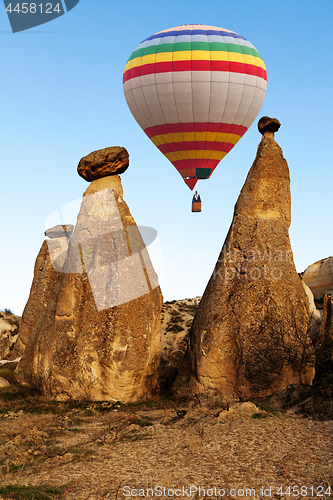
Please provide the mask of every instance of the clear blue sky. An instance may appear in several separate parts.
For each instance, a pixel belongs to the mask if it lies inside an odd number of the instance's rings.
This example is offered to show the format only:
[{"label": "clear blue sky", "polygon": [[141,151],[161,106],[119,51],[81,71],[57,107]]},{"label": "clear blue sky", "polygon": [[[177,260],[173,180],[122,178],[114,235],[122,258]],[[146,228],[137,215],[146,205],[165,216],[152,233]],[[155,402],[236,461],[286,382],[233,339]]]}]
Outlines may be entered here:
[{"label": "clear blue sky", "polygon": [[[21,315],[29,294],[35,259],[44,238],[45,221],[53,211],[80,197],[88,185],[75,171],[81,157],[95,150],[116,145],[125,146],[130,154],[130,167],[122,177],[124,196],[137,223],[155,228],[158,232],[164,264],[161,286],[165,301],[202,295],[232,220],[234,206],[261,139],[255,123],[231,152],[222,161],[209,180],[199,181],[198,186],[203,202],[203,213],[193,215],[190,210],[192,194],[175,169],[142,132],[127,107],[122,88],[122,73],[128,57],[142,40],[158,31],[183,24],[199,23],[227,28],[244,36],[259,50],[267,66],[268,82],[266,98],[258,117],[266,115],[278,118],[282,125],[276,137],[288,162],[291,174],[292,210],[291,242],[296,266],[299,272],[315,261],[333,254],[332,217],[332,81],[333,77],[332,44],[333,1],[277,0],[273,2],[258,0],[235,0],[228,2],[217,0],[195,0],[159,2],[148,0],[115,2],[111,0],[80,0],[79,4],[67,14],[49,23],[25,32],[12,34],[4,6],[0,5],[1,84],[1,182],[0,309],[9,308]],[[65,222],[75,223],[75,217]]]}]

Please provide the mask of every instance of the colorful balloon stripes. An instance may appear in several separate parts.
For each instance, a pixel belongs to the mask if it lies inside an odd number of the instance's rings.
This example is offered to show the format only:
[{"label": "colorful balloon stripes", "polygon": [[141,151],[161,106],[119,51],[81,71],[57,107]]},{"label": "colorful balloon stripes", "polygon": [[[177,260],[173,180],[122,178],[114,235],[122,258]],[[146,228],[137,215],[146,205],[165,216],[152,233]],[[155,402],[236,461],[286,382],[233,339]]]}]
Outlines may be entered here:
[{"label": "colorful balloon stripes", "polygon": [[201,25],[188,25],[159,32],[143,41],[131,55],[125,67],[123,79],[125,96],[130,109],[134,117],[150,139],[177,169],[192,190],[198,179],[205,179],[209,177],[219,162],[234,146],[247,130],[256,117],[261,107],[265,96],[267,75],[265,65],[259,53],[250,42],[238,34],[224,29]]}]

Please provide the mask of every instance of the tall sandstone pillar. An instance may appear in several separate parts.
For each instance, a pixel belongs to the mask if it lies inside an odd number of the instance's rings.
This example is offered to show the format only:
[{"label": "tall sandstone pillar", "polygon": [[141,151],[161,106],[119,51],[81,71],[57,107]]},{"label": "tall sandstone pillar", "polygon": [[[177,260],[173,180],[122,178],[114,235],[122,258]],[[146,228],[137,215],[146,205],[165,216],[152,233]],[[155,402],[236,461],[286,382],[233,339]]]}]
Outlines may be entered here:
[{"label": "tall sandstone pillar", "polygon": [[289,169],[281,149],[274,139],[274,133],[281,126],[277,120],[264,117],[258,122],[259,129],[263,136],[257,154],[235,206],[233,220],[214,270],[199,306],[191,328],[187,355],[187,375],[178,376],[177,386],[189,384],[194,390],[216,393],[225,396],[247,397],[268,395],[293,383],[311,383],[314,375],[312,346],[307,331],[309,319],[309,305],[301,280],[295,268],[288,232],[291,220],[291,203]]},{"label": "tall sandstone pillar", "polygon": [[128,168],[128,152],[123,148],[115,147],[95,152],[82,159],[78,168],[78,173],[91,183],[84,194],[76,225],[69,242],[66,260],[50,311],[44,311],[44,321],[36,322],[18,367],[18,378],[28,381],[31,375],[41,378],[46,394],[56,398],[63,398],[122,401],[128,402],[149,397],[154,391],[157,384],[157,368],[160,358],[162,294],[145,246],[134,220],[123,198],[123,192],[119,175]]}]

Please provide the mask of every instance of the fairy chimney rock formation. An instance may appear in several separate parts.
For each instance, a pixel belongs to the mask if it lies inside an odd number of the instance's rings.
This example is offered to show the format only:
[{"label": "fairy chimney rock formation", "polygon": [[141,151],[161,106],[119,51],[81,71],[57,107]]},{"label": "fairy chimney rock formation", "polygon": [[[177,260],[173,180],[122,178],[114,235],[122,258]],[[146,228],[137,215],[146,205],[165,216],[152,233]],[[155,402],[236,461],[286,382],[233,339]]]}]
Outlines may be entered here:
[{"label": "fairy chimney rock formation", "polygon": [[[116,175],[102,176],[91,183],[84,194],[76,225],[69,241],[69,246],[55,301],[44,314],[45,319],[38,324],[30,338],[18,368],[19,378],[27,380],[30,372],[45,380],[45,391],[53,397],[62,398],[121,401],[128,402],[149,397],[155,390],[157,383],[157,369],[160,358],[162,297],[156,276],[140,233],[124,199],[120,178]],[[103,157],[105,149],[100,154],[94,153],[97,158]]]},{"label": "fairy chimney rock formation", "polygon": [[233,219],[215,268],[200,303],[190,331],[189,345],[187,353],[187,373],[180,374],[176,383],[179,390],[183,383],[198,391],[212,392],[227,396],[251,397],[268,395],[293,383],[311,383],[314,375],[313,362],[307,331],[309,319],[309,306],[305,291],[294,265],[288,232],[291,220],[291,203],[289,170],[281,149],[274,139],[274,133],[280,125],[277,120],[266,117],[259,122],[263,136],[257,154],[235,206]]}]

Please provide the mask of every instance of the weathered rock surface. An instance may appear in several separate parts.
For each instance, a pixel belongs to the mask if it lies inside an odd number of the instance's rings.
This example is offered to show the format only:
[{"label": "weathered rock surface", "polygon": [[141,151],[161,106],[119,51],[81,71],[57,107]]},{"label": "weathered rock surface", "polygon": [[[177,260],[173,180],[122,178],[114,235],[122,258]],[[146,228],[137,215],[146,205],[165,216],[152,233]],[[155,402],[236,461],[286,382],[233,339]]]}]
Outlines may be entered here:
[{"label": "weathered rock surface", "polygon": [[13,359],[13,350],[18,337],[18,332],[21,318],[9,312],[4,311],[0,311],[0,360],[7,359]]},{"label": "weathered rock surface", "polygon": [[[23,312],[19,332],[19,337],[14,349],[14,356],[18,357],[22,355],[32,332],[38,332],[43,324],[49,325],[53,321],[52,311],[54,310],[62,276],[61,272],[65,263],[68,247],[68,231],[61,231],[62,225],[58,230],[54,228],[44,233],[53,234],[52,239],[43,242],[35,263],[33,281],[28,300]],[[60,234],[60,237],[56,237],[55,234]],[[65,227],[70,227],[70,224]]]},{"label": "weathered rock surface", "polygon": [[177,378],[176,384],[178,388],[185,384],[197,391],[217,392],[223,396],[237,395],[242,397],[263,396],[285,388],[290,384],[300,382],[311,383],[314,375],[312,347],[308,333],[309,305],[301,280],[295,269],[288,233],[291,217],[290,179],[288,165],[272,134],[262,138],[255,160],[250,170],[235,207],[233,220],[214,271],[200,303],[190,331],[187,355],[188,372]]},{"label": "weathered rock surface", "polygon": [[[223,410],[219,415],[217,419],[220,422],[232,421],[236,419],[242,420],[253,417],[253,415],[260,413],[259,409],[254,403],[248,402],[242,403],[237,403],[232,406],[226,410]],[[265,416],[265,412],[261,412],[264,414]]]},{"label": "weathered rock surface", "polygon": [[306,284],[311,290],[316,300],[323,298],[325,294],[329,295],[333,294],[333,257],[328,257],[317,262],[307,267],[303,274],[303,279]]},{"label": "weathered rock surface", "polygon": [[69,238],[73,232],[74,226],[70,224],[66,224],[68,225],[58,225],[50,229],[46,230],[44,234],[48,237],[51,238],[60,238],[65,237]]},{"label": "weathered rock surface", "polygon": [[77,170],[79,175],[87,181],[89,182],[104,177],[114,175],[118,175],[126,171],[129,165],[129,154],[125,148],[116,146],[107,148],[101,150],[95,151],[84,157],[80,161]]},{"label": "weathered rock surface", "polygon": [[10,384],[7,380],[2,377],[0,377],[0,388],[4,388],[10,386]]},{"label": "weathered rock surface", "polygon": [[4,359],[6,360],[0,360],[0,368],[4,367],[9,370],[13,372],[16,368],[21,358],[15,358],[17,359],[10,360]]},{"label": "weathered rock surface", "polygon": [[281,125],[279,121],[277,119],[264,116],[259,120],[258,125],[258,129],[261,134],[265,136],[273,134],[278,131]]},{"label": "weathered rock surface", "polygon": [[187,347],[188,334],[201,298],[200,296],[195,298],[170,301],[163,304],[162,315],[162,336],[161,345],[162,357],[167,360],[180,360],[184,357]]},{"label": "weathered rock surface", "polygon": [[54,300],[49,302],[42,314],[42,319],[33,330],[18,369],[19,378],[28,380],[30,370],[44,381],[45,391],[57,398],[87,398],[93,400],[109,400],[134,401],[151,395],[157,383],[157,368],[160,359],[162,295],[146,249],[124,199],[119,176],[110,176],[93,181],[85,192],[77,222],[69,243],[68,253],[61,278],[54,289]]},{"label": "weathered rock surface", "polygon": [[308,300],[309,308],[309,318],[308,333],[314,346],[317,344],[320,333],[321,324],[323,316],[323,310],[318,310],[315,303],[313,294],[310,288],[305,284],[302,279],[302,283]]},{"label": "weathered rock surface", "polygon": [[325,374],[325,372],[332,371],[333,365],[333,296],[324,295],[324,302],[323,315],[320,327],[319,334],[316,339],[315,351],[316,363],[316,378],[322,379]]},{"label": "weathered rock surface", "polygon": [[174,381],[184,361],[184,358],[188,343],[188,337],[190,328],[201,297],[190,299],[176,300],[164,303],[161,316],[162,322],[161,359],[158,371],[159,375],[159,384],[162,392],[168,392],[171,388]]}]

